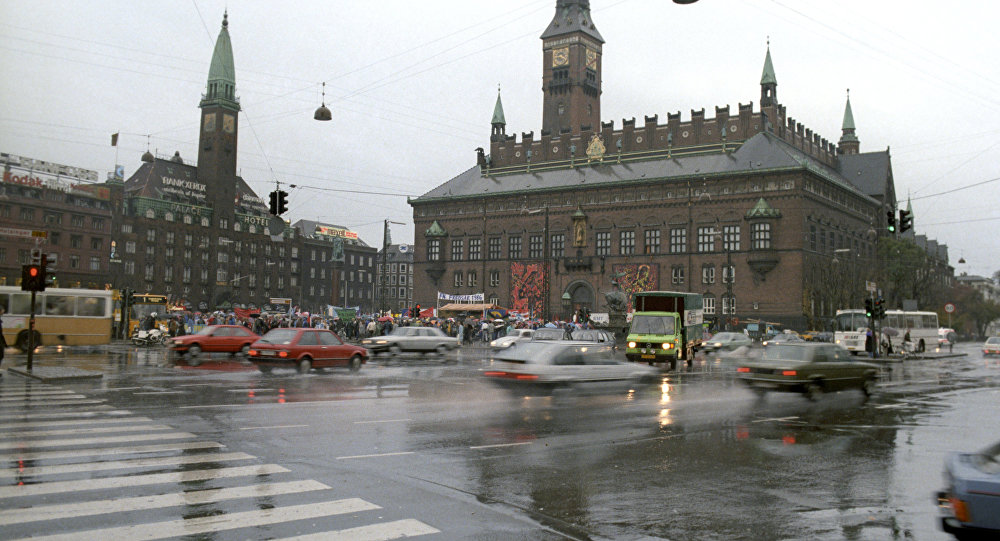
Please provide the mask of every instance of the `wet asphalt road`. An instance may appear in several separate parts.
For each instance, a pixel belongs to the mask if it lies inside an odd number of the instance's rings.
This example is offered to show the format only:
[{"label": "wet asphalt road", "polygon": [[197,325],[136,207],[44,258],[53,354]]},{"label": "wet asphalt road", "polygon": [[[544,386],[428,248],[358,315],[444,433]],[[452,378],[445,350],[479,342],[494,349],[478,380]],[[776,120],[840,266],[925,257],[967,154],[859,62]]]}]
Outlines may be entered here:
[{"label": "wet asphalt road", "polygon": [[968,356],[883,364],[878,393],[867,402],[857,390],[826,396],[814,404],[796,395],[771,394],[761,403],[734,380],[733,358],[700,358],[694,365],[628,392],[522,399],[480,382],[481,356],[469,350],[441,358],[377,358],[355,375],[340,369],[301,375],[290,370],[264,375],[237,360],[219,358],[195,368],[169,362],[164,351],[118,346],[111,353],[43,353],[35,358],[39,366],[64,364],[103,371],[103,379],[43,385],[8,373],[0,383],[0,540],[67,533],[70,538],[276,539],[310,535],[320,539],[386,539],[409,535],[422,539],[916,539],[948,539],[938,528],[932,493],[940,488],[944,453],[981,448],[1000,437],[1000,360],[984,360],[975,344],[960,344],[955,350]]}]

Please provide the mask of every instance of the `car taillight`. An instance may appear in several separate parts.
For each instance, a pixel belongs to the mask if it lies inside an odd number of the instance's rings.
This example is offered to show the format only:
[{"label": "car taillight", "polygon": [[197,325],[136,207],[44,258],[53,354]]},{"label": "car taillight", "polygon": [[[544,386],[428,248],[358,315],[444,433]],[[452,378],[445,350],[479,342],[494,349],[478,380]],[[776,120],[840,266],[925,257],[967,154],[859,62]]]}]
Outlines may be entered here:
[{"label": "car taillight", "polygon": [[537,380],[538,376],[536,375],[524,374],[519,374],[515,376],[515,379],[520,380]]},{"label": "car taillight", "polygon": [[781,372],[783,376],[797,376],[797,371],[793,370],[785,370]]},{"label": "car taillight", "polygon": [[256,350],[252,349],[248,352],[250,356],[255,356],[259,355],[259,352]]},{"label": "car taillight", "polygon": [[281,351],[277,352],[277,354],[278,357],[286,358],[289,356],[289,352],[287,351]]},{"label": "car taillight", "polygon": [[952,496],[948,499],[956,519],[962,522],[971,522],[971,517],[966,502],[956,497]]},{"label": "car taillight", "polygon": [[748,373],[752,370],[748,367],[738,367],[737,370],[738,373]]}]

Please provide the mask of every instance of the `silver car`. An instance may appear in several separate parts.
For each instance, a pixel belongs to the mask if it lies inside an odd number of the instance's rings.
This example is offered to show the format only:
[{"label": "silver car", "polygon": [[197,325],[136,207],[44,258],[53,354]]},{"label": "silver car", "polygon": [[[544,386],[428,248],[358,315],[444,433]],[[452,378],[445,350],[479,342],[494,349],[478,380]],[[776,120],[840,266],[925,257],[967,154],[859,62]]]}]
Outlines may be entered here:
[{"label": "silver car", "polygon": [[703,342],[702,348],[705,352],[726,351],[733,351],[741,347],[750,347],[752,343],[751,339],[746,335],[742,333],[728,332],[722,332]]},{"label": "silver car", "polygon": [[610,345],[601,343],[557,340],[543,341],[524,342],[496,353],[483,374],[492,383],[520,394],[548,394],[559,389],[571,389],[575,391],[598,391],[602,392],[627,390],[636,383],[655,382],[659,376],[659,369],[650,366],[623,362],[616,359],[614,351]]},{"label": "silver car", "polygon": [[490,342],[490,346],[495,349],[503,349],[509,347],[518,342],[530,341],[534,332],[532,329],[515,329],[512,333],[502,337],[500,337]]},{"label": "silver car", "polygon": [[373,353],[377,353],[386,351],[396,354],[404,352],[436,352],[443,355],[450,350],[458,348],[459,344],[457,338],[451,337],[436,327],[397,327],[389,335],[373,337],[362,340],[361,345]]}]

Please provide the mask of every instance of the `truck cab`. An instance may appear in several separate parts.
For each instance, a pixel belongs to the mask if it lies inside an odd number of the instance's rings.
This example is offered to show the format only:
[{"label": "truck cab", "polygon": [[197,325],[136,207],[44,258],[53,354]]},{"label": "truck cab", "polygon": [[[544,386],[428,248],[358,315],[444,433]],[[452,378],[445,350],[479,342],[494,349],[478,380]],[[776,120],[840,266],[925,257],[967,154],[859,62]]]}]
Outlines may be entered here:
[{"label": "truck cab", "polygon": [[655,363],[669,363],[671,371],[676,369],[678,360],[686,360],[689,366],[693,359],[695,349],[701,344],[703,313],[702,295],[695,293],[660,291],[635,292],[633,299],[635,309],[626,340],[626,356],[629,361]]}]

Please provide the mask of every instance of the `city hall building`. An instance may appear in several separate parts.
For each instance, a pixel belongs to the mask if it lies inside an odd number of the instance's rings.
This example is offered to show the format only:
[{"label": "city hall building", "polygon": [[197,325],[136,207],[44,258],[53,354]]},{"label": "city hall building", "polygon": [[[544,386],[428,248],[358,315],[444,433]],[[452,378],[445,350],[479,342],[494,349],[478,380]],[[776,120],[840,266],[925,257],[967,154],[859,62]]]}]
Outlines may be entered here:
[{"label": "city hall building", "polygon": [[777,322],[800,330],[817,327],[837,309],[860,305],[865,281],[875,276],[877,240],[884,234],[887,212],[894,211],[896,198],[889,151],[861,153],[848,97],[839,142],[829,141],[792,118],[777,96],[777,81],[768,48],[765,56],[758,104],[716,107],[711,118],[700,108],[683,119],[680,113],[646,116],[640,126],[632,117],[618,126],[601,118],[603,38],[592,19],[588,0],[557,0],[555,17],[541,36],[544,104],[540,131],[508,134],[500,96],[495,103],[488,153],[480,148],[472,167],[410,202],[415,223],[414,302],[433,307],[438,292],[453,294],[484,293],[488,301],[538,317],[566,319],[579,308],[607,312],[604,294],[619,288],[628,295],[645,290],[678,290],[703,294],[706,319],[719,328],[751,319]]}]

